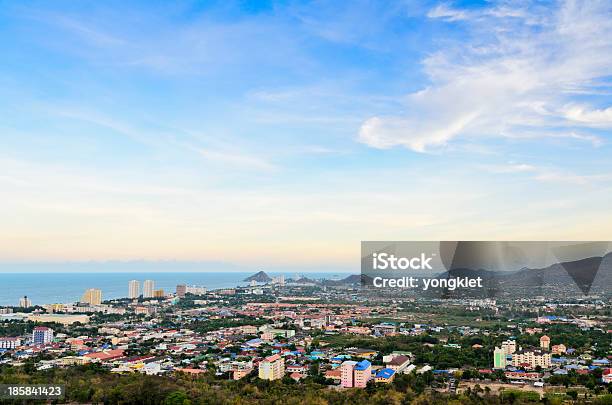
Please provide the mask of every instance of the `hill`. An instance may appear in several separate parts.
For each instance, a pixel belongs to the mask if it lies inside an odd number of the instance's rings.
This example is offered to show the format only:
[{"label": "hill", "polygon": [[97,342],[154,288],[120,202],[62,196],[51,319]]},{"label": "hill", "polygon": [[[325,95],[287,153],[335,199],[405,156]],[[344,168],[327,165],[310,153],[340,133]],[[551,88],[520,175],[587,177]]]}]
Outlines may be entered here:
[{"label": "hill", "polygon": [[259,283],[267,283],[273,280],[270,276],[269,276],[263,271],[259,271],[253,275],[246,278],[242,281],[248,282],[255,281]]}]

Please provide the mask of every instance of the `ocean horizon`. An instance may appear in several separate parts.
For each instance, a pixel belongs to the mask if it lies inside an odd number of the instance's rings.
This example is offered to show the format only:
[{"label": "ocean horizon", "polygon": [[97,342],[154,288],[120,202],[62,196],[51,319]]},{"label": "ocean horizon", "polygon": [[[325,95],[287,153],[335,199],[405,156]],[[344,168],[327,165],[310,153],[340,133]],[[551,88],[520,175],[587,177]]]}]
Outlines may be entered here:
[{"label": "ocean horizon", "polygon": [[[247,285],[243,280],[256,272],[141,272],[134,271],[130,272],[90,272],[86,273],[64,272],[44,272],[0,273],[0,306],[18,306],[20,297],[28,296],[34,305],[77,302],[87,288],[101,288],[103,300],[122,298],[128,297],[128,281],[133,280],[139,280],[142,284],[144,280],[154,280],[156,289],[162,289],[166,292],[174,292],[177,284],[183,284],[203,286],[208,289],[229,288]],[[316,279],[342,279],[351,273],[337,272],[281,272],[271,271],[266,273],[272,277],[282,275],[288,279],[304,276]]]}]

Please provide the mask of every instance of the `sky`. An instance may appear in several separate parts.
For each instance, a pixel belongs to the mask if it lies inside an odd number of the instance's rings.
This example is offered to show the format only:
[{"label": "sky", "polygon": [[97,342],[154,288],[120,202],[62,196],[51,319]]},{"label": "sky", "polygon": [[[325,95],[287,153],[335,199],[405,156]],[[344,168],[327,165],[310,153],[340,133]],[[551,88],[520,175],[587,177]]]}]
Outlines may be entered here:
[{"label": "sky", "polygon": [[0,271],[18,270],[34,264],[43,270],[83,264],[83,269],[112,267],[114,263],[162,264],[175,269],[200,263],[203,270],[248,268],[357,271],[361,240],[612,240],[612,4],[608,1],[529,2],[331,1],[0,1]]}]

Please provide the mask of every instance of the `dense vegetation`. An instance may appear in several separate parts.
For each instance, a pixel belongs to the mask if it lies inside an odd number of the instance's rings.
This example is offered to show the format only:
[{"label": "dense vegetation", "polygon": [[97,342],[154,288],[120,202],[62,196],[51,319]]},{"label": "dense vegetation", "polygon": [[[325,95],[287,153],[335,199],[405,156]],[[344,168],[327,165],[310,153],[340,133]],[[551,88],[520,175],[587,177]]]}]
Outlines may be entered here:
[{"label": "dense vegetation", "polygon": [[[357,347],[372,349],[377,351],[382,355],[397,351],[410,351],[415,357],[415,364],[431,364],[440,369],[469,367],[480,368],[492,368],[492,353],[495,346],[499,346],[506,336],[487,336],[483,334],[464,336],[456,331],[442,333],[431,334],[427,333],[416,336],[404,335],[382,338],[366,337],[352,335],[328,335],[320,338],[321,341],[338,348]],[[550,325],[547,333],[553,336],[552,344],[564,343],[570,347],[584,351],[590,351],[595,358],[607,358],[610,343],[609,336],[601,330],[583,330],[574,325]],[[518,346],[529,347],[538,347],[540,334],[520,335],[517,339]],[[458,344],[462,348],[445,347],[439,343],[443,342]],[[483,346],[481,348],[472,348],[475,344]],[[429,348],[428,344],[436,345]]]},{"label": "dense vegetation", "polygon": [[[507,392],[500,396],[493,396],[487,391],[474,389],[461,396],[432,391],[429,387],[434,382],[432,374],[418,375],[401,375],[390,385],[371,385],[364,389],[336,390],[311,379],[299,384],[288,378],[273,382],[263,381],[251,376],[239,381],[220,380],[209,374],[196,379],[187,376],[167,377],[157,377],[138,374],[128,375],[111,374],[95,365],[26,373],[22,370],[6,367],[0,369],[0,383],[41,384],[46,383],[65,384],[67,396],[65,402],[117,404],[183,405],[198,404],[347,404],[359,403],[382,404],[518,404],[540,402],[533,393]],[[597,405],[610,403],[612,396],[601,396],[589,402]],[[572,397],[563,396],[558,398],[545,398],[546,403],[559,403]],[[21,400],[13,403],[25,403]]]}]

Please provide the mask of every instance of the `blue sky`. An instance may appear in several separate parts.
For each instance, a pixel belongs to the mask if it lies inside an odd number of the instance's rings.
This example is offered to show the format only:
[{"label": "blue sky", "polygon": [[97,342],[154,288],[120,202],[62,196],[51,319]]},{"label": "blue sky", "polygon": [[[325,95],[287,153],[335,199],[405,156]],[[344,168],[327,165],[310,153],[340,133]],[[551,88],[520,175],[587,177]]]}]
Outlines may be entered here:
[{"label": "blue sky", "polygon": [[612,12],[610,2],[423,2],[419,1],[137,2],[2,1],[0,9],[0,190],[0,261],[9,267],[18,262],[145,261],[220,262],[273,269],[358,269],[360,240],[467,240],[471,239],[530,240],[612,239],[612,172],[610,136],[612,125]]}]

